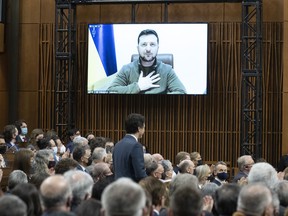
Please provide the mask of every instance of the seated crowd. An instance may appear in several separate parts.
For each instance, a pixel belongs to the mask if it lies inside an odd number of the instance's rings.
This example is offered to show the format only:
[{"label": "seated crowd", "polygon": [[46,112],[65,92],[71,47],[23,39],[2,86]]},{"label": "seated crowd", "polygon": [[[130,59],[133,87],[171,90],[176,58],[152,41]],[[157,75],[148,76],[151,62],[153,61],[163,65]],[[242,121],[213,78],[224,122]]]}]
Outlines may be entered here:
[{"label": "seated crowd", "polygon": [[[21,119],[14,124],[5,126],[3,131],[0,135],[0,216],[46,216],[67,215],[88,216],[92,215],[115,216],[227,216],[288,216],[288,164],[278,171],[272,165],[264,161],[255,163],[253,158],[249,155],[240,156],[237,161],[239,172],[232,177],[228,175],[229,168],[226,163],[220,160],[213,164],[206,164],[198,152],[189,153],[184,151],[178,152],[175,156],[175,166],[169,159],[165,158],[159,153],[149,153],[143,146],[143,157],[146,176],[136,180],[128,177],[116,177],[113,153],[116,149],[112,140],[104,137],[97,137],[90,132],[83,137],[78,129],[72,129],[67,132],[68,142],[64,144],[55,131],[49,131],[45,132],[41,129],[34,129],[28,137],[27,123]],[[7,179],[7,186],[4,182],[3,171],[9,167],[11,171]],[[12,154],[13,160],[7,158]]]}]

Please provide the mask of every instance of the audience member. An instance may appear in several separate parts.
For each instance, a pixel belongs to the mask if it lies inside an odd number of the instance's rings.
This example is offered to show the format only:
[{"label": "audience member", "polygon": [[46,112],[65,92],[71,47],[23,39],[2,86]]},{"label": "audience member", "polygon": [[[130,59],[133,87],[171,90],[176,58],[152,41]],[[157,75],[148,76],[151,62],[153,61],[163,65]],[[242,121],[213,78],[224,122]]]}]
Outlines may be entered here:
[{"label": "audience member", "polygon": [[249,174],[250,170],[254,164],[254,162],[253,158],[249,155],[244,155],[240,157],[239,157],[237,161],[238,165],[239,171],[234,177],[232,181],[232,182],[237,183],[242,177],[247,178],[248,174]]},{"label": "audience member", "polygon": [[274,185],[274,190],[278,196],[280,203],[280,205],[286,208],[288,207],[288,181],[284,180],[282,180],[278,182]]},{"label": "audience member", "polygon": [[265,185],[257,183],[249,183],[248,185],[244,186],[241,190],[238,198],[237,207],[237,212],[234,213],[233,216],[252,216],[250,215],[257,216],[263,216],[261,215],[269,216],[273,216],[274,208],[273,209],[272,195],[270,191]]},{"label": "audience member", "polygon": [[39,193],[37,189],[33,184],[27,183],[20,183],[22,184],[18,184],[12,191],[11,189],[11,194],[13,194],[17,196],[26,203],[27,207],[27,215],[30,216],[40,216],[42,215],[42,211]]},{"label": "audience member", "polygon": [[[102,200],[101,198],[103,209],[105,216],[127,215],[132,216],[142,216],[143,212],[147,211],[145,204],[146,202],[146,198],[145,193],[141,186],[130,179],[123,177],[124,178],[119,178],[108,186],[105,189],[102,195]],[[143,156],[143,150],[142,153]]]},{"label": "audience member", "polygon": [[71,170],[75,170],[76,169],[78,165],[77,161],[73,160],[75,159],[69,158],[65,158],[61,159],[56,165],[55,168],[55,174],[63,174],[67,171]]},{"label": "audience member", "polygon": [[180,163],[184,160],[191,160],[190,155],[188,152],[180,151],[182,152],[178,152],[175,158],[175,164],[176,164],[173,169],[176,175],[177,173],[178,175],[179,169],[178,167]]},{"label": "audience member", "polygon": [[36,186],[37,189],[40,190],[40,187],[43,181],[51,175],[45,172],[40,172],[42,173],[34,173],[31,177],[30,181],[28,182]]},{"label": "audience member", "polygon": [[157,153],[156,153],[152,155],[156,161],[158,163],[162,161],[163,160],[164,160],[163,156],[161,154]]},{"label": "audience member", "polygon": [[37,173],[41,173],[45,174],[47,173],[51,175],[55,174],[55,170],[54,168],[56,164],[56,160],[55,162],[53,151],[50,149],[42,149],[37,152],[35,156],[35,162],[33,166],[34,171],[35,175]]},{"label": "audience member", "polygon": [[147,176],[144,165],[143,146],[137,141],[144,135],[145,129],[145,120],[144,116],[140,115],[141,114],[131,113],[127,118],[125,122],[125,127],[126,133],[125,137],[116,144],[113,153],[113,167],[115,175],[115,179],[123,177],[128,177],[132,179],[137,182],[146,177]]},{"label": "audience member", "polygon": [[70,186],[72,193],[71,211],[75,212],[75,210],[81,202],[90,198],[92,194],[93,180],[91,176],[88,173],[77,170],[71,170],[64,173],[64,177],[67,181]]},{"label": "audience member", "polygon": [[89,199],[84,201],[77,207],[77,208],[75,212],[77,216],[101,216],[101,211],[102,205],[100,201],[92,198]]},{"label": "audience member", "polygon": [[33,162],[34,164],[34,153],[32,150],[28,149],[22,149],[24,148],[18,150],[15,154],[13,166],[13,170],[22,170],[27,176],[29,180],[33,172],[32,167]]},{"label": "audience member", "polygon": [[181,174],[187,173],[191,174],[194,174],[195,166],[193,162],[190,160],[189,159],[181,161],[178,167],[180,175]]},{"label": "audience member", "polygon": [[81,136],[81,135],[80,131],[76,128],[72,128],[74,129],[70,129],[67,131],[68,141],[66,144],[67,151],[68,149],[70,153],[72,153],[74,149],[74,145],[73,141],[76,136]]},{"label": "audience member", "polygon": [[202,165],[203,163],[202,158],[199,152],[192,152],[190,155],[191,160],[195,165],[196,167]]},{"label": "audience member", "polygon": [[235,211],[236,213],[237,209],[237,204],[238,198],[241,188],[238,184],[226,184],[221,187],[220,187],[215,191],[214,204],[217,214],[217,215],[222,216],[232,216]]},{"label": "audience member", "polygon": [[101,162],[94,165],[93,169],[90,174],[92,177],[94,181],[94,183],[98,182],[98,181],[103,179],[104,178],[109,178],[111,182],[114,181],[114,176],[110,169],[109,165],[108,164],[104,162]]},{"label": "audience member", "polygon": [[198,178],[199,184],[200,189],[208,182],[210,181],[208,180],[211,175],[211,171],[210,167],[206,164],[204,165],[200,165],[196,167],[195,172],[196,177]]},{"label": "audience member", "polygon": [[184,186],[186,185],[194,188],[199,189],[198,185],[199,183],[197,177],[193,175],[186,173],[185,174],[177,175],[173,178],[170,184],[170,195],[172,195],[176,189],[180,187],[180,186]]},{"label": "audience member", "polygon": [[100,179],[96,182],[94,184],[92,190],[92,198],[99,200],[101,200],[102,195],[105,188],[112,183],[111,178],[102,178]]},{"label": "audience member", "polygon": [[79,145],[81,146],[76,146],[73,151],[73,158],[78,164],[76,168],[77,170],[81,170],[82,171],[87,172],[86,170],[87,164],[88,166],[89,159],[91,155],[91,151],[89,146],[87,145]]},{"label": "audience member", "polygon": [[16,137],[16,142],[17,144],[21,143],[25,143],[29,142],[28,132],[28,128],[27,123],[25,120],[21,119],[22,120],[17,120],[15,123],[15,125],[18,131],[18,135]]},{"label": "audience member", "polygon": [[107,138],[105,139],[106,143],[105,141],[105,147],[107,154],[112,154],[114,149],[114,143],[111,138]]},{"label": "audience member", "polygon": [[284,169],[288,167],[288,154],[284,154],[286,155],[283,155],[280,159],[278,163],[278,166],[277,171],[280,172],[284,171]]},{"label": "audience member", "polygon": [[163,165],[164,173],[163,171],[161,179],[164,183],[166,182],[170,182],[172,179],[174,172],[173,173],[173,168],[172,163],[168,160],[162,160],[161,163],[162,167]]},{"label": "audience member", "polygon": [[93,169],[94,165],[101,162],[105,162],[105,160],[107,156],[106,150],[104,148],[100,147],[96,147],[93,152],[91,156],[91,161],[92,161],[91,165],[87,166],[86,169],[89,174],[91,174]]},{"label": "audience member", "polygon": [[25,203],[18,197],[14,195],[10,194],[9,195],[5,195],[1,197],[0,198],[0,210],[1,216],[28,216],[27,213],[27,207]]},{"label": "audience member", "polygon": [[215,193],[218,189],[220,186],[217,185],[217,184],[209,182],[210,183],[207,183],[204,185],[203,186],[201,189],[202,195],[205,196],[211,196],[213,198],[215,197]]},{"label": "audience member", "polygon": [[159,180],[162,178],[162,174],[164,173],[164,169],[162,165],[163,164],[158,163],[157,165],[157,169],[154,171],[153,171],[151,176],[152,176]]},{"label": "audience member", "polygon": [[229,174],[227,172],[227,167],[226,163],[222,161],[218,161],[215,165],[214,169],[214,173],[213,173],[215,177],[213,181],[213,183],[218,184],[216,185],[220,186],[227,183],[227,179],[229,178]]},{"label": "audience member", "polygon": [[176,189],[170,198],[170,210],[169,208],[170,214],[168,215],[177,216],[189,216],[201,216],[202,214],[202,207],[203,205],[202,196],[200,192],[197,188],[190,187],[186,185],[187,186],[182,186]]},{"label": "audience member", "polygon": [[43,138],[44,138],[44,134],[45,134],[43,130],[39,128],[34,128],[36,129],[33,129],[30,135],[30,141],[29,143],[34,146],[34,149],[35,147],[38,151],[37,141]]},{"label": "audience member", "polygon": [[54,215],[53,213],[57,212],[58,211],[70,211],[70,208],[72,196],[72,192],[70,186],[70,185],[66,179],[61,175],[53,175],[44,180],[40,188],[40,193],[41,199],[43,203],[44,209],[44,215],[47,216]]},{"label": "audience member", "polygon": [[6,151],[13,152],[18,151],[19,147],[16,144],[16,136],[18,135],[18,131],[15,125],[7,125],[4,127],[3,134],[5,141],[6,145],[8,148],[8,150]]},{"label": "audience member", "polygon": [[16,185],[23,183],[28,183],[28,179],[26,174],[21,170],[16,170],[12,171],[9,175],[8,180],[8,191],[11,191],[15,186],[16,188]]},{"label": "audience member", "polygon": [[274,167],[268,163],[264,162],[259,162],[261,163],[256,163],[251,169],[247,178],[248,182],[248,184],[253,183],[260,183],[258,182],[265,184],[268,188],[273,189],[276,184],[277,184],[279,180],[277,174],[277,173]]},{"label": "audience member", "polygon": [[145,190],[151,195],[152,199],[153,212],[153,216],[158,216],[162,208],[165,208],[165,200],[166,200],[168,195],[166,186],[160,181],[158,179],[151,176],[148,176],[140,181],[139,184]]}]

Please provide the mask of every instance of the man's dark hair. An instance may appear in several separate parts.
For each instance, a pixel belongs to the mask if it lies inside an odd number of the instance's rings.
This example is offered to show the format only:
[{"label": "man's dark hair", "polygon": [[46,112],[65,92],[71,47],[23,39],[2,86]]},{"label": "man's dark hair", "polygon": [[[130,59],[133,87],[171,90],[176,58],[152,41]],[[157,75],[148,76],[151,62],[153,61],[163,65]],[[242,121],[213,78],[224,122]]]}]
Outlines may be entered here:
[{"label": "man's dark hair", "polygon": [[77,128],[72,128],[71,130],[70,128],[67,132],[67,136],[69,137],[75,135],[78,130]]},{"label": "man's dark hair", "polygon": [[151,34],[156,36],[157,40],[157,43],[159,43],[159,38],[157,33],[155,33],[157,32],[151,29],[147,29],[142,31],[141,31],[138,37],[138,43],[139,45],[140,38],[141,36],[146,35],[151,35]]},{"label": "man's dark hair", "polygon": [[82,158],[85,154],[85,148],[82,146],[76,146],[74,149],[72,155],[73,153],[73,159],[79,162],[81,160],[81,156]]},{"label": "man's dark hair", "polygon": [[129,134],[133,134],[137,132],[138,132],[138,127],[143,128],[144,126],[145,121],[145,117],[143,115],[135,113],[133,113],[129,115],[128,116],[125,122],[125,128],[127,133]]},{"label": "man's dark hair", "polygon": [[184,186],[180,186],[180,187],[176,189],[171,197],[170,204],[174,216],[188,215],[193,216],[197,216],[201,215],[202,207],[202,196],[200,191],[201,190],[190,187]]},{"label": "man's dark hair", "polygon": [[63,174],[67,171],[73,169],[75,169],[77,167],[78,163],[74,160],[70,158],[64,158],[62,159],[56,164],[55,169],[55,174]]},{"label": "man's dark hair", "polygon": [[215,197],[214,201],[216,210],[219,216],[220,215],[232,215],[237,209],[237,204],[238,198],[240,191],[241,187],[237,184],[224,184],[224,185],[218,188],[215,193]]},{"label": "man's dark hair", "polygon": [[16,132],[17,127],[14,125],[6,125],[4,128],[3,132],[4,138],[6,143],[10,143],[13,138],[13,136]]}]

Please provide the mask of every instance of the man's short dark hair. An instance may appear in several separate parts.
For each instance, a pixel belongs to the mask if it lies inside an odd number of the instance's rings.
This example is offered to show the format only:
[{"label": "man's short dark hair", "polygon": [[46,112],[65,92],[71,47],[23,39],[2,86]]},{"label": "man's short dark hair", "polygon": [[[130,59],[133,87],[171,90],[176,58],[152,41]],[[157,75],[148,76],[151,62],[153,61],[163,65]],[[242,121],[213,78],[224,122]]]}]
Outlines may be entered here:
[{"label": "man's short dark hair", "polygon": [[126,132],[130,134],[134,134],[134,133],[138,132],[138,127],[143,128],[144,126],[145,121],[145,117],[143,115],[135,113],[133,113],[129,115],[128,116],[125,122],[125,126]]},{"label": "man's short dark hair", "polygon": [[151,34],[156,36],[157,40],[157,43],[159,43],[159,38],[157,33],[155,33],[157,32],[151,29],[147,29],[142,31],[141,31],[138,37],[138,43],[139,45],[140,38],[141,36],[146,35],[151,35]]},{"label": "man's short dark hair", "polygon": [[214,202],[216,209],[217,213],[220,215],[232,215],[237,209],[237,204],[238,198],[240,191],[241,187],[237,184],[224,184],[224,185],[218,188],[215,192],[215,197]]}]

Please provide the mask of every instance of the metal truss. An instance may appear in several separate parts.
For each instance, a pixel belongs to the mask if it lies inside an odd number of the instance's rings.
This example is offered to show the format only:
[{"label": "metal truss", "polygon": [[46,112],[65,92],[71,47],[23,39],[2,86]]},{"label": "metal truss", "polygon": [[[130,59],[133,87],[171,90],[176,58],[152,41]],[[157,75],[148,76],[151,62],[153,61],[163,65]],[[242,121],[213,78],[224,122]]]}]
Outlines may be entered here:
[{"label": "metal truss", "polygon": [[256,159],[262,157],[262,111],[262,0],[247,0],[242,2],[242,88],[241,123],[241,155],[251,155]]},{"label": "metal truss", "polygon": [[72,5],[70,0],[56,0],[55,15],[55,70],[54,103],[55,109],[54,122],[55,128],[59,135],[60,136],[64,135],[67,129],[72,128],[75,124],[74,114],[75,112],[75,90],[74,79],[76,71],[76,7],[73,3]]}]

